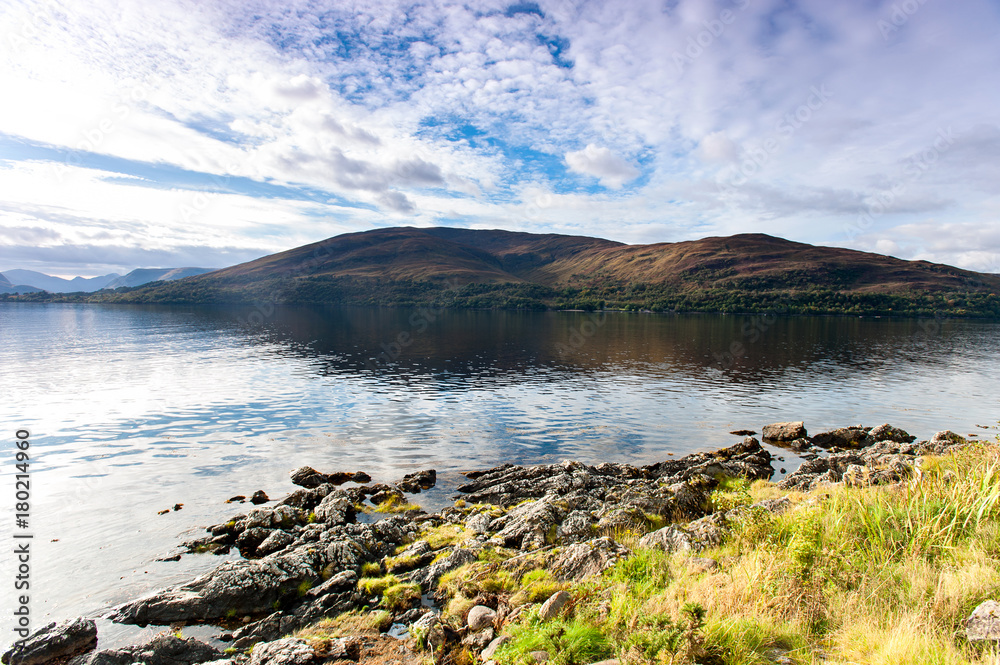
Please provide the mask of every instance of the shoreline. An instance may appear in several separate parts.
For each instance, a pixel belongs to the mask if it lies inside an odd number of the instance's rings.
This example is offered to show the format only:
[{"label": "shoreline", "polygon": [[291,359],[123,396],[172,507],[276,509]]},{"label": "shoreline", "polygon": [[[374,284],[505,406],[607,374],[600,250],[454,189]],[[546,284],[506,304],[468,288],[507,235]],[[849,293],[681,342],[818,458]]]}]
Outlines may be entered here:
[{"label": "shoreline", "polygon": [[[292,472],[292,482],[302,488],[207,529],[209,536],[184,543],[185,555],[203,556],[238,549],[244,558],[229,560],[193,581],[116,607],[108,616],[119,623],[179,627],[188,623],[220,626],[219,639],[231,645],[225,652],[191,638],[160,635],[151,643],[107,651],[88,651],[96,645],[96,625],[85,617],[50,628],[48,633],[29,639],[27,651],[74,647],[62,655],[83,651],[69,663],[93,665],[134,656],[145,648],[198,652],[189,662],[252,662],[257,651],[290,647],[283,637],[339,615],[377,608],[380,627],[401,636],[439,635],[442,654],[464,649],[473,655],[487,648],[498,635],[471,629],[469,610],[492,601],[491,612],[515,612],[489,630],[497,633],[521,611],[582,580],[601,575],[645,549],[693,554],[722,544],[731,512],[748,506],[727,507],[718,498],[733,483],[759,482],[785,494],[805,493],[825,487],[895,486],[919,474],[921,457],[961,450],[975,443],[946,430],[923,442],[892,426],[842,428],[808,437],[802,423],[777,423],[764,428],[766,443],[802,453],[803,449],[821,450],[776,484],[766,482],[777,472],[776,460],[751,434],[734,446],[639,467],[608,463],[589,466],[575,462],[524,467],[510,464],[468,473],[453,505],[431,515],[412,502],[437,482],[434,471],[415,472],[393,483],[367,485],[366,474],[325,474],[305,466]],[[507,566],[516,561],[542,572],[538,580],[495,582],[496,589],[466,598],[454,575],[482,565]],[[789,502],[786,498],[749,506],[780,514]],[[456,596],[478,603],[453,616]],[[532,601],[503,604],[527,589]],[[348,640],[339,645],[348,657],[358,646]]]}]

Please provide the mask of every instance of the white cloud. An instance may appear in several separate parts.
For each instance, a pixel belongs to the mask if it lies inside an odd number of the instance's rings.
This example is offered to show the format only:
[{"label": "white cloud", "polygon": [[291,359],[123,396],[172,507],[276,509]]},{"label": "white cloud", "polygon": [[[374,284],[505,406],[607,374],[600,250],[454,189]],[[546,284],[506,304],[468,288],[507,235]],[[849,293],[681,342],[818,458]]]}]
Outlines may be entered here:
[{"label": "white cloud", "polygon": [[592,144],[588,144],[584,149],[566,153],[565,158],[566,163],[571,171],[599,178],[602,185],[616,189],[638,176],[640,171],[620,157],[612,153],[610,149]]}]

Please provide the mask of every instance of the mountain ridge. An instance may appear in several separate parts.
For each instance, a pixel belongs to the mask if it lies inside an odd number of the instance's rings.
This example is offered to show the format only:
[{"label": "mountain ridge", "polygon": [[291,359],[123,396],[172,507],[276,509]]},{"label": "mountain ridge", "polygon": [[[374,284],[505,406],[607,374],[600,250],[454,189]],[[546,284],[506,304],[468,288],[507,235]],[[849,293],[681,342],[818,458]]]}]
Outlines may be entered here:
[{"label": "mountain ridge", "polygon": [[977,273],[942,264],[911,261],[851,249],[815,246],[763,234],[745,234],[688,241],[634,245],[584,236],[451,228],[389,227],[341,235],[186,279],[97,294],[92,299],[103,302],[248,303],[322,303],[511,308],[648,309],[658,311],[769,311],[927,315],[942,311],[964,316],[1000,316],[1000,275]]}]

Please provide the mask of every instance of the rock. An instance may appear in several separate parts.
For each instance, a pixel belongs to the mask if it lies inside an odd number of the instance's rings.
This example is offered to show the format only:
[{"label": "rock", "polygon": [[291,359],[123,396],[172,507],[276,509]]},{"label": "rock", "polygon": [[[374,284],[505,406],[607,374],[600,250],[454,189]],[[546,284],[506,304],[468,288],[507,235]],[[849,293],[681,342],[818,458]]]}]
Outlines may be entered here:
[{"label": "rock", "polygon": [[69,665],[129,665],[140,662],[144,665],[194,665],[220,659],[223,654],[216,649],[193,638],[181,639],[171,634],[159,634],[146,644],[101,651],[72,659]]},{"label": "rock", "polygon": [[465,521],[465,528],[474,533],[483,535],[489,533],[490,529],[491,518],[484,513],[478,513],[471,516]]},{"label": "rock", "polygon": [[448,557],[425,568],[416,570],[410,575],[410,579],[421,586],[424,591],[428,591],[435,587],[440,576],[446,573],[477,560],[476,554],[469,549],[461,548],[456,548]]},{"label": "rock", "polygon": [[95,647],[97,640],[97,631],[95,622],[91,619],[77,618],[59,623],[53,622],[38,630],[6,652],[0,660],[4,665],[34,665],[48,662],[54,659],[73,655]]},{"label": "rock", "polygon": [[290,544],[296,539],[286,532],[279,530],[274,530],[257,548],[257,554],[263,556],[283,549]]},{"label": "rock", "polygon": [[360,483],[362,484],[366,483],[371,482],[372,479],[370,475],[364,472],[359,471],[351,474],[350,480],[356,483]]},{"label": "rock", "polygon": [[250,499],[250,502],[257,505],[269,502],[270,500],[267,495],[263,490],[259,490],[254,492]]},{"label": "rock", "polygon": [[393,502],[401,504],[405,502],[405,497],[401,491],[393,487],[387,487],[376,492],[370,498],[371,503],[375,505],[380,505],[387,502]]},{"label": "rock", "polygon": [[293,550],[271,555],[265,559],[225,561],[213,570],[180,587],[160,592],[115,608],[111,615],[112,620],[123,623],[146,624],[167,624],[176,621],[220,619],[235,612],[241,615],[271,611],[273,604],[294,591],[304,582],[314,583],[321,578],[320,572],[326,561],[322,551],[303,547]]},{"label": "rock", "polygon": [[562,541],[567,543],[580,541],[589,539],[594,536],[595,526],[594,521],[590,514],[584,511],[574,510],[567,515],[557,529],[557,535]]},{"label": "rock", "polygon": [[752,436],[756,435],[756,431],[743,429],[744,430],[740,430],[730,431],[729,434],[739,436]]},{"label": "rock", "polygon": [[539,611],[539,618],[543,620],[549,620],[558,617],[562,610],[571,598],[570,594],[566,591],[560,590],[549,597],[542,605]]},{"label": "rock", "polygon": [[696,549],[696,546],[687,532],[674,526],[667,526],[650,533],[642,537],[638,542],[638,546],[642,548],[657,549],[663,550],[667,552],[682,551],[690,551]]},{"label": "rock", "polygon": [[547,661],[550,657],[547,651],[533,651],[529,653],[532,659],[537,663],[542,663]]},{"label": "rock", "polygon": [[556,577],[563,580],[579,580],[594,574],[598,574],[611,567],[619,560],[630,554],[629,550],[618,544],[610,538],[603,537],[580,543],[569,545],[557,554],[551,565],[551,570]]},{"label": "rock", "polygon": [[791,441],[808,435],[802,421],[796,422],[782,422],[765,425],[762,430],[762,436],[765,440],[776,441]]},{"label": "rock", "polygon": [[471,633],[461,640],[461,644],[471,649],[476,652],[479,652],[486,648],[494,639],[494,631],[492,627],[488,627],[480,631]]},{"label": "rock", "polygon": [[985,641],[989,640],[996,641],[1000,640],[1000,603],[993,600],[987,600],[980,604],[965,621],[966,632],[968,641]]},{"label": "rock", "polygon": [[435,612],[428,612],[411,626],[410,630],[410,634],[416,638],[432,646],[437,647],[445,642],[445,634],[439,614]]},{"label": "rock", "polygon": [[329,494],[315,507],[314,512],[317,520],[329,525],[340,525],[352,523],[356,520],[356,511],[351,501],[338,490]]},{"label": "rock", "polygon": [[517,548],[527,551],[544,547],[549,539],[556,535],[559,524],[569,511],[565,501],[555,494],[551,494],[512,508],[504,518],[505,526],[490,539],[505,547]]},{"label": "rock", "polygon": [[303,466],[291,472],[290,476],[292,483],[308,489],[315,488],[323,484],[328,482],[328,476],[319,472],[308,466]]},{"label": "rock", "polygon": [[324,658],[329,662],[336,660],[352,660],[357,661],[360,657],[362,643],[360,639],[356,637],[342,637],[330,641],[327,649],[324,654]]},{"label": "rock", "polygon": [[493,639],[482,651],[480,655],[483,660],[487,661],[493,658],[498,648],[512,639],[508,636],[504,635],[500,635]]},{"label": "rock", "polygon": [[432,488],[436,483],[436,470],[425,470],[405,475],[403,479],[394,483],[395,486],[404,492],[413,493],[417,493]]},{"label": "rock", "polygon": [[304,640],[293,638],[286,638],[271,642],[263,643],[256,645],[250,655],[248,665],[308,665],[321,661],[312,646]]},{"label": "rock", "polygon": [[900,443],[911,443],[917,438],[910,435],[903,430],[892,426],[886,423],[872,429],[869,433],[869,437],[875,442],[890,441]]},{"label": "rock", "polygon": [[709,572],[718,569],[719,563],[715,559],[706,557],[692,557],[687,560],[688,565],[694,572],[699,573]]},{"label": "rock", "polygon": [[496,617],[496,612],[491,608],[481,605],[477,605],[470,610],[467,617],[467,624],[470,630],[474,632],[480,631],[492,625]]},{"label": "rock", "polygon": [[236,495],[227,500],[226,499],[226,503],[241,503],[245,502],[246,498],[244,495]]},{"label": "rock", "polygon": [[606,660],[598,661],[590,665],[620,665],[619,659],[608,659]]},{"label": "rock", "polygon": [[840,428],[831,431],[818,434],[811,438],[812,444],[825,448],[830,448],[834,447],[843,448],[857,448],[866,446],[875,442],[868,436],[872,428],[859,425],[850,427]]}]

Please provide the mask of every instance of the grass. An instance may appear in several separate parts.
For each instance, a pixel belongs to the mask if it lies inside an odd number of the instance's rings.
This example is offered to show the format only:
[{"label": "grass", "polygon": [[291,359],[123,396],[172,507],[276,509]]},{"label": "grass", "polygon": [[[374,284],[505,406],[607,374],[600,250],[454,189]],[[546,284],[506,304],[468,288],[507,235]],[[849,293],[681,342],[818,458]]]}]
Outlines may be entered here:
[{"label": "grass", "polygon": [[399,583],[391,586],[386,589],[383,594],[382,605],[389,610],[394,611],[401,611],[410,608],[419,602],[421,597],[421,590],[419,585],[414,583]]},{"label": "grass", "polygon": [[[571,613],[561,620],[540,623],[533,609],[507,630],[513,639],[496,653],[498,665],[528,664],[530,651],[546,650],[556,665],[579,665],[613,655],[625,663],[687,663],[749,665],[773,663],[779,655],[794,663],[867,663],[875,665],[995,663],[996,653],[965,641],[963,621],[982,600],[1000,597],[1000,445],[978,444],[941,458],[929,458],[907,484],[866,488],[828,487],[807,494],[791,493],[792,507],[781,515],[749,510],[731,526],[722,545],[701,554],[721,562],[717,570],[705,572],[687,565],[686,555],[640,549],[598,578],[567,586],[574,600]],[[725,480],[711,498],[716,509],[727,509],[785,495],[769,483]],[[545,570],[526,573],[511,601],[542,602],[552,580]]]},{"label": "grass", "polygon": [[390,574],[379,577],[363,577],[358,580],[358,587],[361,592],[367,596],[382,596],[389,588],[399,584],[400,580],[395,576]]},{"label": "grass", "polygon": [[416,510],[421,510],[420,506],[414,503],[408,502],[397,496],[393,495],[387,500],[379,504],[374,510],[375,513],[386,514],[392,514],[406,512]]},{"label": "grass", "polygon": [[421,533],[417,538],[427,541],[430,546],[431,550],[437,550],[449,546],[456,545],[470,538],[470,534],[460,527],[453,524],[448,523],[437,526],[430,527]]}]

